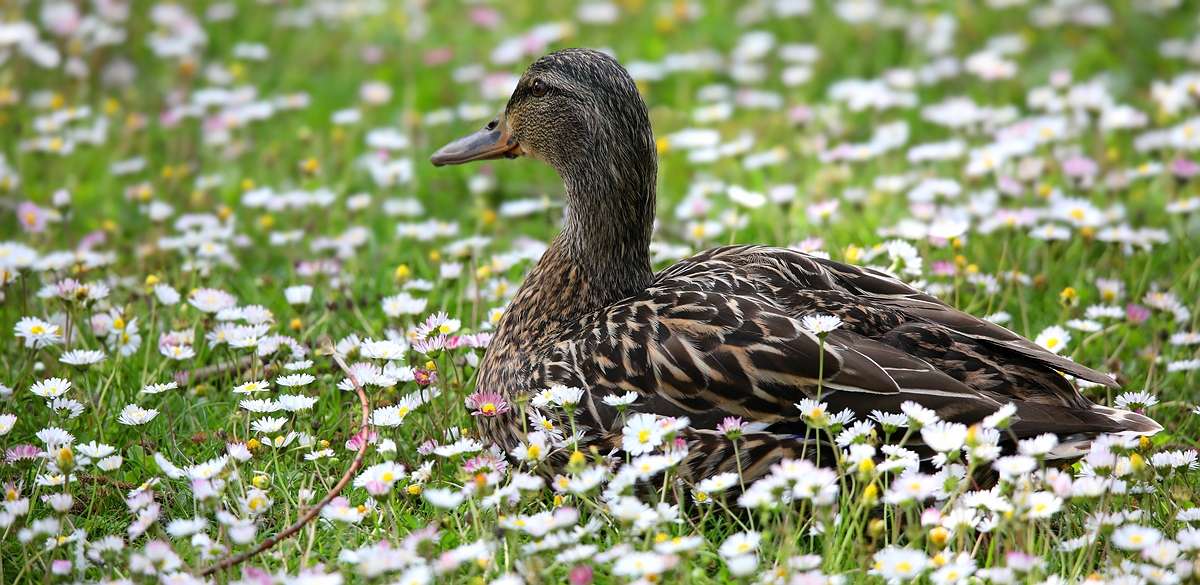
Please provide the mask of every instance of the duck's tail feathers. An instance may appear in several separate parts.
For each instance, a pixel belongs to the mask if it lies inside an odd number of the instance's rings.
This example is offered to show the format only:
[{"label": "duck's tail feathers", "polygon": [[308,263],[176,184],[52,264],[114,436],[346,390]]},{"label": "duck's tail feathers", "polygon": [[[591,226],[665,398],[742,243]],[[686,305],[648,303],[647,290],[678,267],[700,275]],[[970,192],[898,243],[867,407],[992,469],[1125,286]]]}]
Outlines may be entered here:
[{"label": "duck's tail feathers", "polygon": [[[1151,436],[1164,429],[1160,424],[1146,416],[1126,410],[1111,408],[1098,405],[1092,408],[1092,412],[1110,419],[1125,430],[1110,434],[1123,437],[1130,437]],[[1061,437],[1058,445],[1047,454],[1046,459],[1051,460],[1074,459],[1087,455],[1096,436],[1085,434],[1076,434],[1066,437]]]}]

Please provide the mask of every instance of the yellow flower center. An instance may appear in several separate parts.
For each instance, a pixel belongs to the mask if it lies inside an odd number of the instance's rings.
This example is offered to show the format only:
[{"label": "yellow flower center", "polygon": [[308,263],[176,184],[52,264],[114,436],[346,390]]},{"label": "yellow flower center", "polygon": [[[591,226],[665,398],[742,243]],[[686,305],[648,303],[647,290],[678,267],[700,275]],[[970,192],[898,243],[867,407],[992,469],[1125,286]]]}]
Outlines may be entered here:
[{"label": "yellow flower center", "polygon": [[650,437],[651,433],[647,430],[643,430],[638,433],[638,438],[641,443],[645,443],[649,442]]},{"label": "yellow flower center", "polygon": [[36,335],[41,335],[46,332],[45,328],[39,325],[35,325],[31,328],[30,332]]},{"label": "yellow flower center", "polygon": [[528,449],[528,454],[529,458],[537,458],[540,456],[541,450],[540,446],[536,445],[530,445]]},{"label": "yellow flower center", "polygon": [[480,409],[482,413],[490,415],[497,413],[497,408],[495,404],[490,402],[484,404]]}]

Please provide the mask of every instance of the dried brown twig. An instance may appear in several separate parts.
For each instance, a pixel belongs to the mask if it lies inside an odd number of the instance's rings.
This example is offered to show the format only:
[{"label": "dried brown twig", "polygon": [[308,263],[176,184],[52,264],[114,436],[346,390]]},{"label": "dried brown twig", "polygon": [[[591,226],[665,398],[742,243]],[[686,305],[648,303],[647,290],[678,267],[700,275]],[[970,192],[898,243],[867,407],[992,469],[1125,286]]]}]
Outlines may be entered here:
[{"label": "dried brown twig", "polygon": [[226,558],[219,562],[202,570],[200,574],[206,577],[216,572],[244,562],[296,533],[320,513],[323,508],[338,495],[361,467],[364,461],[368,443],[366,439],[369,419],[369,406],[365,392],[361,384],[351,372],[342,357],[333,350],[331,344],[327,343],[325,348],[343,371],[348,375],[354,386],[361,403],[362,417],[359,428],[360,445],[355,458],[338,483],[313,507],[294,523],[280,533],[269,537],[252,549]]},{"label": "dried brown twig", "polygon": [[185,370],[175,373],[175,380],[180,387],[185,387],[192,383],[198,383],[209,378],[222,375],[228,372],[234,371],[241,372],[250,368],[253,363],[253,356],[245,356],[235,361],[219,363],[189,371]]}]

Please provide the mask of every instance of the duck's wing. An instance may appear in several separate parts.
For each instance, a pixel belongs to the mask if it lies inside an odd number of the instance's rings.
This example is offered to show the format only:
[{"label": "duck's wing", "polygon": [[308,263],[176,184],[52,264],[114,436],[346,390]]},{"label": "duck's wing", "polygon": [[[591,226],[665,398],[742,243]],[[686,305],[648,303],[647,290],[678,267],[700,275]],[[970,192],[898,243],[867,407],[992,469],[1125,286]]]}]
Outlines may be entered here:
[{"label": "duck's wing", "polygon": [[604,428],[619,427],[615,411],[602,404],[603,396],[634,391],[643,397],[639,408],[661,414],[689,416],[699,428],[711,428],[725,416],[741,416],[762,431],[772,426],[781,429],[802,419],[796,402],[819,395],[835,412],[848,407],[863,419],[873,410],[898,413],[901,403],[911,399],[933,409],[945,420],[975,422],[996,411],[1002,404],[949,376],[923,360],[852,331],[833,331],[822,341],[769,299],[729,292],[737,275],[710,274],[703,278],[667,279],[638,296],[609,307],[558,343],[550,359],[544,363],[544,379],[588,388],[590,416]]},{"label": "duck's wing", "polygon": [[802,290],[843,292],[863,303],[891,309],[911,320],[932,324],[966,337],[990,349],[1022,357],[1061,372],[1115,389],[1120,387],[1111,377],[1058,355],[1001,326],[960,311],[938,299],[914,288],[891,276],[870,268],[850,265],[785,249],[754,246],[717,248],[706,262],[728,262],[741,264],[748,271],[772,286],[792,286]]}]

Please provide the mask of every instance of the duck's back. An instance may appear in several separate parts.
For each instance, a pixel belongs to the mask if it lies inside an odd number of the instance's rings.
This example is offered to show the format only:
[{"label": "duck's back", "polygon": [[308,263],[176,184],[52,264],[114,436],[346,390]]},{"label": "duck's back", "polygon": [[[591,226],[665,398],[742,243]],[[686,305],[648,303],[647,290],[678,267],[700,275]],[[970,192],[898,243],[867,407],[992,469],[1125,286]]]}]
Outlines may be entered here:
[{"label": "duck's back", "polygon": [[[596,437],[619,435],[622,418],[602,398],[633,391],[641,397],[631,409],[671,416],[687,416],[696,429],[712,429],[727,416],[741,416],[754,431],[782,438],[806,434],[797,402],[819,396],[836,412],[848,407],[861,421],[873,411],[899,412],[901,403],[911,400],[935,411],[943,419],[972,425],[1011,401],[1019,407],[1010,431],[1019,438],[1049,432],[1079,440],[1100,434],[1126,431],[1150,433],[1161,427],[1141,415],[1097,407],[1080,395],[1060,371],[1101,384],[1116,385],[1109,377],[1054,354],[1000,326],[975,318],[880,272],[826,260],[787,249],[758,246],[728,246],[704,252],[660,272],[644,291],[585,316],[547,342],[537,377],[542,386],[561,384],[587,389],[579,423]],[[800,325],[804,315],[835,314],[843,323],[823,340]]]}]

